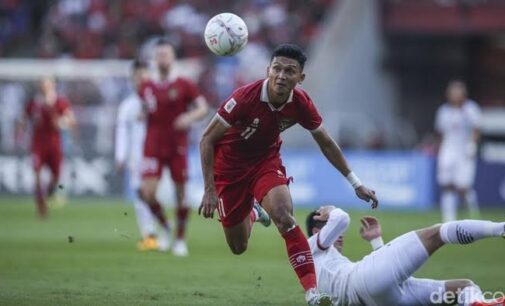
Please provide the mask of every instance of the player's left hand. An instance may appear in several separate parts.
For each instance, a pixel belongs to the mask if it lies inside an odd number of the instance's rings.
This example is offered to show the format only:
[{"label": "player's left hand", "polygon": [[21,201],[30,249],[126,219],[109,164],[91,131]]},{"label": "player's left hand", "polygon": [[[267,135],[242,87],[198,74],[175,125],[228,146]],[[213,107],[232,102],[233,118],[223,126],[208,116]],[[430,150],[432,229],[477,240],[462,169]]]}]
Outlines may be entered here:
[{"label": "player's left hand", "polygon": [[360,229],[360,234],[363,239],[369,241],[382,236],[382,234],[381,227],[379,221],[375,217],[369,216],[365,216],[360,219],[360,221],[362,225]]},{"label": "player's left hand", "polygon": [[190,128],[192,121],[191,117],[187,114],[186,113],[182,113],[175,119],[174,124],[174,128],[177,130],[186,130]]},{"label": "player's left hand", "polygon": [[328,220],[331,212],[336,209],[336,207],[331,205],[326,205],[328,206],[323,206],[316,210],[316,215],[314,215],[313,219],[317,221],[322,221],[324,222]]},{"label": "player's left hand", "polygon": [[372,210],[378,207],[378,200],[377,198],[374,190],[370,189],[363,185],[361,185],[361,186],[355,189],[355,192],[358,197],[359,198],[367,202],[368,202],[372,201],[371,206]]}]

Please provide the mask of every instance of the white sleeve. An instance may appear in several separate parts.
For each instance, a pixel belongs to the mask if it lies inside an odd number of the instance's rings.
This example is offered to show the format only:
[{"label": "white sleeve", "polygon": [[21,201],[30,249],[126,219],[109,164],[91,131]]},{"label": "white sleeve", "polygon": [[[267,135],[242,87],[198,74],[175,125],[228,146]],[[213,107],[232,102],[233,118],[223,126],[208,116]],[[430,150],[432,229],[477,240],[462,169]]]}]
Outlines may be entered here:
[{"label": "white sleeve", "polygon": [[344,234],[348,227],[350,222],[350,217],[346,212],[338,208],[331,211],[329,218],[326,224],[317,234],[317,246],[322,250],[328,249],[340,236]]},{"label": "white sleeve", "polygon": [[477,103],[473,102],[470,105],[469,109],[468,107],[469,112],[469,116],[472,127],[478,129],[480,126],[481,116],[481,112],[480,108]]},{"label": "white sleeve", "polygon": [[118,110],[116,131],[115,138],[115,162],[125,162],[127,158],[128,152],[128,141],[129,135],[128,137],[129,132],[128,119],[128,110],[127,105],[124,100],[120,105]]},{"label": "white sleeve", "polygon": [[442,134],[444,129],[443,126],[443,111],[444,107],[442,106],[440,107],[439,107],[436,113],[435,122],[435,130],[441,134]]}]

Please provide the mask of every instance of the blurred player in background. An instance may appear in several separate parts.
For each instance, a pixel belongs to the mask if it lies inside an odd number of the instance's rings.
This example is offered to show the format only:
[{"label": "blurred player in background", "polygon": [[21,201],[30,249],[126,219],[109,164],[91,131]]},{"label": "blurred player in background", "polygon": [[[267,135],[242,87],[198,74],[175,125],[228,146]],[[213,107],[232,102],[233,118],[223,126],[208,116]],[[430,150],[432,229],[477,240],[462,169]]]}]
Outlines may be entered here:
[{"label": "blurred player in background", "polygon": [[[310,249],[304,235],[293,216],[293,207],[288,185],[290,181],[280,158],[281,132],[298,123],[310,132],[323,153],[333,166],[348,178],[358,197],[367,201],[373,200],[372,208],[377,206],[377,199],[374,192],[363,185],[349,167],[338,145],[328,134],[322,124],[322,119],[312,101],[306,92],[296,87],[305,77],[303,69],[307,57],[297,45],[285,44],[279,46],[274,50],[267,72],[267,79],[254,82],[236,90],[228,100],[222,105],[204,133],[200,146],[205,189],[199,212],[206,218],[213,217],[216,207],[230,249],[235,254],[241,254],[246,250],[254,221],[259,221],[268,225],[270,215],[285,241],[289,260],[306,293],[306,300],[309,305],[328,304],[329,298],[317,291],[316,277]],[[256,198],[263,208],[253,202]]]},{"label": "blurred player in background", "polygon": [[156,198],[156,194],[163,167],[168,166],[175,187],[176,199],[176,216],[177,224],[176,239],[171,251],[177,256],[185,256],[188,252],[185,237],[186,225],[190,208],[185,199],[185,186],[187,178],[188,131],[193,123],[204,118],[208,110],[206,99],[200,93],[196,85],[188,79],[174,76],[171,70],[176,59],[175,50],[168,41],[161,39],[155,47],[155,59],[159,76],[158,80],[144,82],[139,89],[139,93],[143,100],[144,111],[146,115],[147,131],[144,149],[144,157],[142,163],[142,175],[143,179],[141,193],[143,200],[147,202],[151,210],[163,228],[162,232],[158,238],[159,250],[168,250],[170,246],[169,225],[162,207]]},{"label": "blurred player in background", "polygon": [[145,135],[146,130],[142,107],[142,102],[136,91],[142,83],[149,78],[148,64],[144,62],[137,60],[133,62],[132,71],[132,80],[135,92],[122,101],[118,110],[116,135],[115,150],[115,159],[118,171],[127,170],[129,177],[129,183],[130,187],[133,191],[133,202],[138,225],[142,239],[136,246],[141,250],[156,250],[158,247],[156,237],[156,222],[147,204],[140,199],[139,195],[141,182],[140,165],[142,160]]},{"label": "blurred player in background", "polygon": [[[35,181],[35,198],[39,217],[44,218],[47,216],[47,204],[46,199],[54,194],[58,184],[63,157],[61,135],[60,131],[66,129],[72,129],[75,125],[75,118],[68,100],[57,93],[55,81],[52,77],[44,77],[39,84],[39,91],[26,105],[24,114],[19,123],[19,128],[24,129],[28,123],[31,123],[32,129],[32,139],[31,150]],[[48,186],[43,186],[41,178],[41,172],[44,166],[48,167],[51,173],[51,178]]]},{"label": "blurred player in background", "polygon": [[449,83],[447,89],[447,96],[448,102],[440,106],[436,113],[435,126],[436,130],[440,136],[441,140],[438,156],[437,175],[438,183],[441,189],[441,209],[443,222],[457,220],[457,207],[461,198],[468,206],[471,216],[476,219],[479,215],[479,210],[476,193],[473,187],[476,167],[476,160],[479,137],[479,123],[481,115],[480,109],[476,102],[468,99],[466,86],[462,81],[456,80]]},{"label": "blurred player in background", "polygon": [[486,302],[481,289],[470,280],[463,279],[445,280],[419,279],[412,276],[428,259],[435,252],[446,244],[468,244],[480,239],[495,237],[505,237],[505,222],[498,223],[489,221],[473,220],[454,221],[410,232],[398,237],[384,247],[380,222],[374,217],[365,217],[360,220],[362,224],[360,231],[361,237],[370,242],[374,251],[357,262],[352,262],[342,254],[344,234],[349,226],[350,218],[346,212],[333,206],[324,206],[307,216],[306,223],[310,246],[317,271],[319,287],[332,295],[334,305],[369,305],[390,306],[399,305],[406,306],[446,304],[442,301],[447,301],[452,305],[450,298],[458,301],[458,305],[471,306],[503,306],[505,302],[504,298]]}]

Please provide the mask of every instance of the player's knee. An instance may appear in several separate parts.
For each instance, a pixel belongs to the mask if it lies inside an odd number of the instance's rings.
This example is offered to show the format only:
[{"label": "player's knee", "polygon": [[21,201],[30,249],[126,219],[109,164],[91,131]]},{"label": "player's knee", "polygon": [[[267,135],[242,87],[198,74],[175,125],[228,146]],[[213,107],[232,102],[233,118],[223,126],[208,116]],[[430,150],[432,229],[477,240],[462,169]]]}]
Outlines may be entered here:
[{"label": "player's knee", "polygon": [[292,228],[295,223],[295,221],[288,210],[283,210],[279,209],[279,210],[275,215],[271,216],[275,224],[281,233],[285,232]]},{"label": "player's knee", "polygon": [[142,200],[148,203],[153,202],[156,200],[155,197],[155,192],[154,192],[149,188],[141,188],[140,193],[139,193]]},{"label": "player's knee", "polygon": [[235,255],[239,255],[243,253],[247,250],[247,242],[241,241],[239,242],[234,242],[229,244],[230,249],[233,254]]}]

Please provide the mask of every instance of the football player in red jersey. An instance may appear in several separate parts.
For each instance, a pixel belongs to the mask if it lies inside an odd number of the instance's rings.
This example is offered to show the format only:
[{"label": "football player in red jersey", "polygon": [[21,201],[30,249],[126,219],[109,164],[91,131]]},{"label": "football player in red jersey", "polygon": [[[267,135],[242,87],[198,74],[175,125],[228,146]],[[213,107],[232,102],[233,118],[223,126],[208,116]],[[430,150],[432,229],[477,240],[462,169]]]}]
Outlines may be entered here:
[{"label": "football player in red jersey", "polygon": [[159,250],[169,250],[170,244],[169,225],[162,207],[155,197],[163,167],[168,166],[175,185],[176,197],[176,214],[177,226],[176,239],[171,252],[178,256],[185,256],[188,252],[185,240],[186,223],[189,212],[189,207],[185,201],[185,184],[187,180],[188,131],[193,123],[204,118],[208,110],[206,99],[202,96],[194,83],[185,78],[173,76],[171,69],[176,59],[173,46],[167,41],[162,39],[157,43],[155,51],[155,59],[160,78],[155,81],[150,80],[140,85],[139,93],[142,99],[146,116],[147,132],[144,147],[144,156],[141,167],[143,180],[141,188],[141,195],[143,199],[149,206],[163,228],[162,234],[158,238]]},{"label": "football player in red jersey", "polygon": [[[70,106],[69,101],[64,97],[58,94],[56,90],[55,80],[51,77],[44,77],[40,82],[40,92],[30,101],[26,105],[24,114],[20,121],[19,128],[24,128],[28,122],[31,122],[33,128],[31,149],[33,166],[35,178],[35,196],[37,207],[37,213],[42,218],[47,217],[47,207],[46,198],[53,194],[58,183],[63,156],[61,143],[60,130],[72,128],[75,126],[75,118]],[[49,184],[47,188],[43,188],[41,180],[41,171],[44,165],[48,166],[52,176]]]},{"label": "football player in red jersey", "polygon": [[[228,245],[234,254],[241,254],[246,250],[253,222],[260,221],[265,225],[269,224],[270,215],[285,241],[289,259],[306,293],[306,300],[309,305],[329,304],[330,300],[326,294],[318,292],[314,267],[309,245],[292,214],[293,207],[288,185],[290,181],[280,158],[280,150],[281,144],[280,133],[296,123],[309,130],[325,156],[336,169],[346,177],[354,188],[358,197],[366,201],[372,201],[373,209],[379,204],[374,191],[364,186],[349,167],[338,145],[328,134],[322,124],[322,119],[312,101],[306,92],[296,86],[304,80],[305,76],[303,69],[307,57],[297,45],[283,44],[274,49],[266,79],[254,82],[237,89],[221,107],[205,131],[200,144],[202,167],[205,187],[204,194],[199,211],[206,218],[212,218],[217,207]],[[255,204],[256,199],[261,205]]]}]

